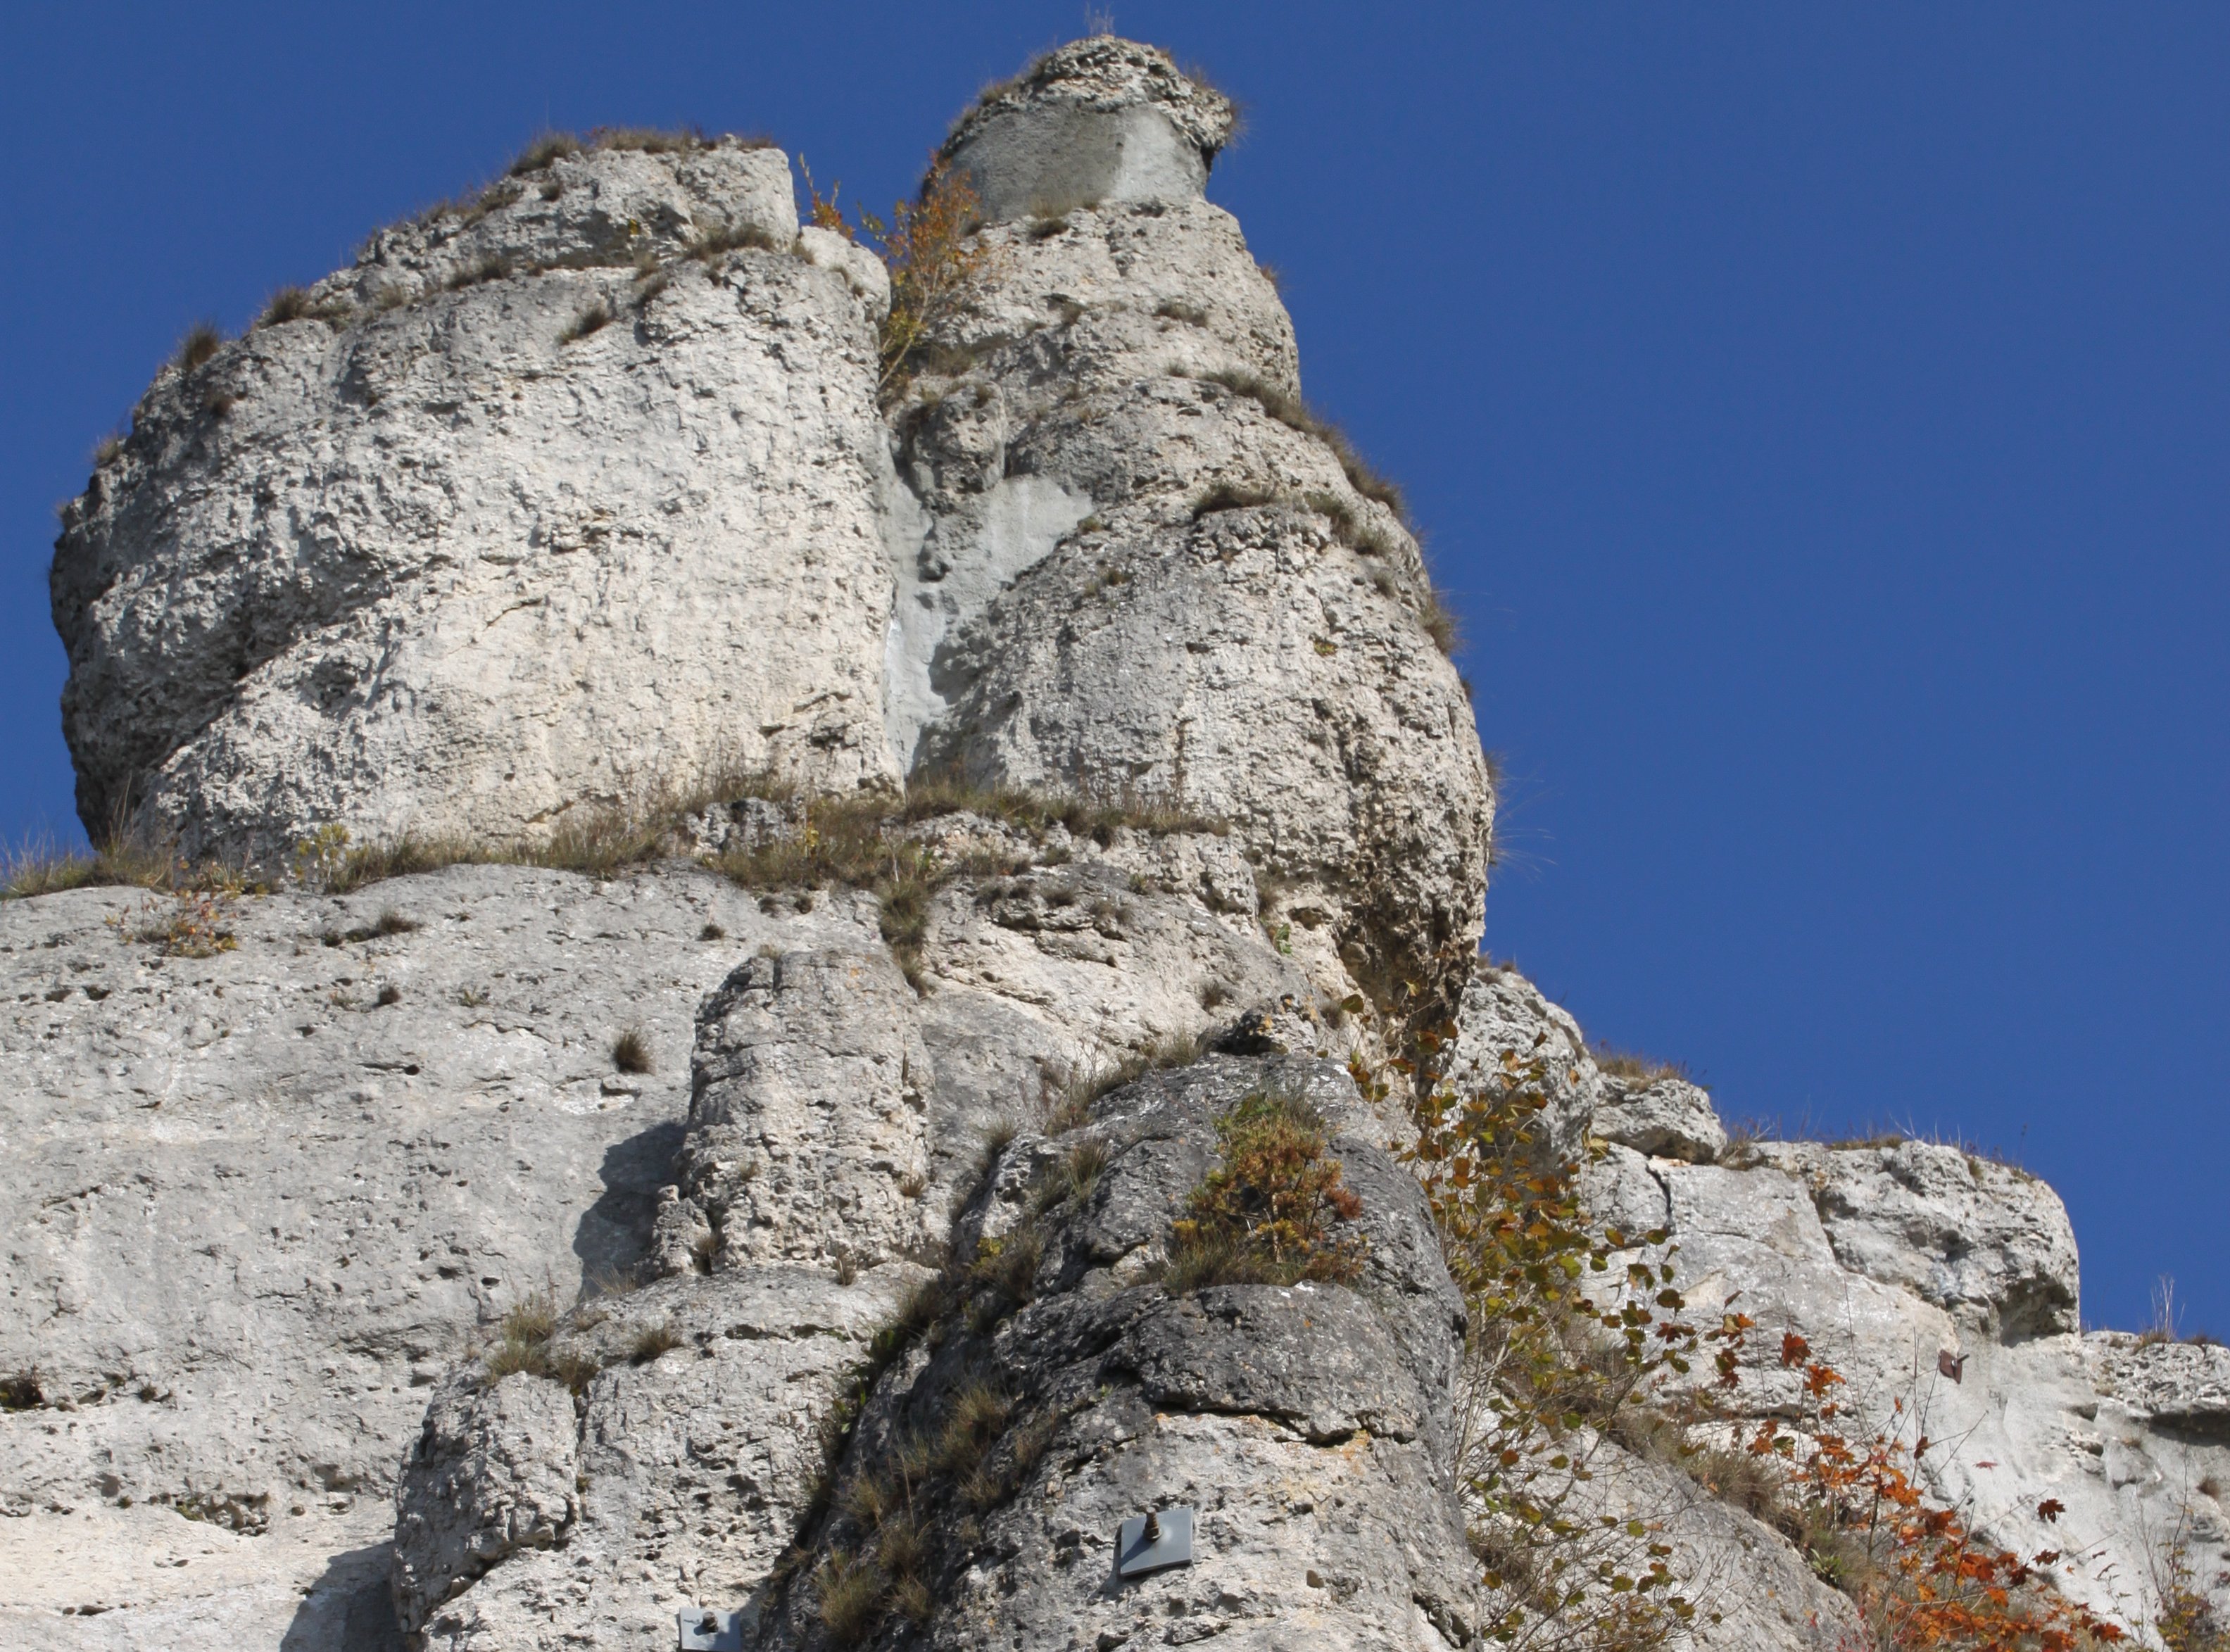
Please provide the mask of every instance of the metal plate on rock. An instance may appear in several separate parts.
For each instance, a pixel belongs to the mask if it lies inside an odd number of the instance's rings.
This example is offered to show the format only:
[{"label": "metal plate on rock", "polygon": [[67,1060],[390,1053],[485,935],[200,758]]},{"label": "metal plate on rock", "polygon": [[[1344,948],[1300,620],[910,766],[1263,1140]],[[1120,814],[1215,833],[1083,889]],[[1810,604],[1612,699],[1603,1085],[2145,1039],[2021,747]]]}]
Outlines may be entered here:
[{"label": "metal plate on rock", "polygon": [[693,1608],[677,1612],[680,1652],[741,1652],[744,1643],[744,1628],[742,1611]]},{"label": "metal plate on rock", "polygon": [[[1117,1573],[1121,1578],[1138,1577],[1169,1567],[1189,1564],[1193,1558],[1194,1511],[1188,1507],[1161,1508],[1154,1516],[1138,1516],[1120,1523],[1117,1549]],[[1147,1531],[1150,1518],[1157,1523],[1157,1535],[1149,1537]]]}]

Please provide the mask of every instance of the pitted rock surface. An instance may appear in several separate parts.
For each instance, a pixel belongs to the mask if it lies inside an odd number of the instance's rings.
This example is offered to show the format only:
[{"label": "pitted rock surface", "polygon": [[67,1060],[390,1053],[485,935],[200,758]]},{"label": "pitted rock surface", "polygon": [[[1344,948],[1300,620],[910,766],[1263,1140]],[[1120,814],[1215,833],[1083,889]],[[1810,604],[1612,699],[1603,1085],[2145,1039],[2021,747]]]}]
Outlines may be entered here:
[{"label": "pitted rock surface", "polygon": [[[1730,1142],[1700,1088],[1604,1057],[1523,977],[1476,959],[1495,796],[1399,499],[1305,410],[1293,327],[1234,221],[1202,195],[1232,106],[1155,49],[1101,35],[1053,52],[964,118],[942,152],[982,197],[973,280],[906,363],[878,357],[893,285],[867,248],[797,217],[785,157],[759,145],[612,136],[373,237],[357,261],[195,368],[165,367],[63,524],[51,592],[72,668],[64,707],[86,823],[279,868],[314,827],[481,850],[770,768],[798,792],[694,806],[670,841],[700,855],[805,845],[808,797],[938,773],[1167,808],[1162,829],[1025,830],[970,814],[913,821],[893,846],[935,874],[911,917],[839,886],[746,891],[681,861],[608,877],[466,865],[357,891],[194,900],[91,888],[0,906],[0,1640],[73,1652],[669,1648],[684,1607],[739,1608],[756,1647],[822,1646],[815,1568],[867,1535],[826,1478],[883,1471],[970,1396],[1004,1415],[976,1477],[938,1494],[926,1645],[1442,1648],[1476,1643],[1474,1562],[1453,1471],[1463,1313],[1400,1142],[1408,1120],[1365,1107],[1339,1062],[1452,1022],[1433,1081],[1473,1089],[1537,1065],[1550,1093],[1539,1151],[1578,1158],[1590,1217],[1678,1273],[1692,1307],[1758,1320],[1734,1394],[1738,1417],[1790,1414],[1795,1379],[1771,1355],[1791,1330],[1844,1371],[1853,1420],[1927,1420],[1926,1484],[1995,1543],[2066,1550],[2065,1587],[2135,1626],[2150,1558],[2187,1542],[2210,1590],[2230,1469],[2230,1355],[2203,1345],[2079,1332],[2078,1260],[2064,1210],[2040,1182],[1941,1145]],[[1264,1085],[1304,1093],[1326,1117],[1370,1251],[1356,1285],[1162,1287],[1170,1222],[1216,1158],[1215,1118]],[[1846,1637],[1850,1612],[1778,1536],[1670,1470],[1608,1449],[1600,1495],[1658,1528],[1719,1616],[1695,1645],[1795,1647]],[[1111,1575],[1118,1521],[1171,1502],[1200,1510],[1196,1565],[1129,1584]],[[489,1378],[506,1311],[547,1290],[560,1323],[533,1369]],[[950,1295],[980,1262],[1015,1299]],[[634,1029],[653,1070],[619,1071],[613,1042]]]},{"label": "pitted rock surface", "polygon": [[[554,163],[555,202],[533,189],[477,222],[454,214],[376,238],[364,262],[313,289],[336,316],[260,326],[190,372],[166,367],[135,410],[132,432],[69,511],[53,568],[54,614],[72,661],[63,707],[88,829],[175,834],[186,854],[284,857],[309,829],[332,823],[370,838],[544,837],[578,810],[628,806],[723,770],[774,766],[823,788],[895,778],[882,735],[882,657],[893,592],[879,514],[891,468],[873,396],[876,352],[869,313],[843,274],[797,258],[787,165],[779,152],[723,145],[677,156],[604,151]],[[740,224],[764,242],[699,260],[691,237]]]},{"label": "pitted rock surface", "polygon": [[[390,1489],[435,1383],[515,1300],[549,1287],[564,1301],[641,1257],[685,1126],[690,1031],[702,995],[761,945],[873,945],[875,917],[844,899],[771,914],[724,879],[686,866],[600,882],[570,873],[465,866],[333,897],[242,897],[226,912],[236,946],[203,959],[172,957],[133,936],[174,905],[137,891],[87,890],[0,904],[0,1133],[10,1169],[0,1184],[8,1313],[0,1317],[0,1375],[34,1377],[41,1403],[0,1416],[0,1529],[38,1552],[46,1533],[118,1532],[98,1546],[137,1555],[152,1540],[123,1536],[155,1508],[187,1539],[223,1522],[270,1558],[241,1575],[221,1562],[161,1570],[135,1585],[82,1585],[103,1636],[171,1610],[234,1623],[245,1644],[276,1644],[297,1614],[322,1623],[371,1578],[383,1601]],[[654,1071],[617,1072],[609,1047],[629,1027],[645,1034]],[[5,1572],[29,1588],[51,1565]],[[416,926],[377,933],[386,913]]]},{"label": "pitted rock surface", "polygon": [[[940,1538],[932,1616],[920,1632],[930,1646],[1118,1644],[1214,1636],[1244,1647],[1401,1647],[1458,1643],[1466,1636],[1473,1570],[1449,1495],[1447,1415],[1461,1317],[1415,1184],[1370,1139],[1370,1120],[1342,1071],[1326,1062],[1215,1057],[1122,1089],[1096,1106],[1092,1123],[1050,1144],[1059,1152],[1095,1143],[1109,1156],[1089,1194],[1030,1217],[1044,1244],[1034,1299],[985,1331],[953,1319],[897,1365],[872,1397],[841,1474],[884,1475],[903,1439],[927,1429],[969,1384],[990,1383],[1014,1407],[989,1462],[1013,1486],[963,1528],[961,1507],[931,1517]],[[1357,1286],[1222,1286],[1176,1299],[1141,1274],[1161,1255],[1186,1192],[1215,1154],[1215,1118],[1268,1086],[1309,1097],[1333,1124],[1331,1143],[1361,1199],[1370,1259]],[[1112,1576],[1112,1537],[1122,1518],[1171,1503],[1198,1509],[1194,1565],[1133,1583]],[[825,1645],[808,1584],[770,1596],[758,1645]],[[1004,1162],[1030,1163],[1047,1144],[1018,1139]],[[865,1540],[841,1516],[822,1545]]]}]

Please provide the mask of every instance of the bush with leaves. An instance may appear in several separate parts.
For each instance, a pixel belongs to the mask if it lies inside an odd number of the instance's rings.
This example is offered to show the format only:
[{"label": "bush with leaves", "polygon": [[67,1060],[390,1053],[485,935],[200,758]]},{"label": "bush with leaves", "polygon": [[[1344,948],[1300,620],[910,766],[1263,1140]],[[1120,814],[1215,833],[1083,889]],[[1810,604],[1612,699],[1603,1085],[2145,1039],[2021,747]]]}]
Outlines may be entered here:
[{"label": "bush with leaves", "polygon": [[[1871,1652],[2069,1652],[2124,1640],[2124,1632],[2056,1591],[2050,1578],[2058,1552],[2021,1557],[1979,1540],[1956,1511],[1930,1505],[1918,1481],[1928,1439],[1905,1441],[1896,1424],[1856,1437],[1848,1429],[1843,1379],[1792,1332],[1782,1336],[1780,1364],[1803,1375],[1803,1411],[1795,1419],[1735,1425],[1725,1416],[1752,1321],[1731,1313],[1707,1330],[1686,1321],[1666,1233],[1592,1229],[1577,1198],[1574,1165],[1544,1165],[1532,1128],[1550,1093],[1544,1062],[1511,1055],[1475,1094],[1419,1085],[1412,1159],[1429,1198],[1448,1266],[1471,1310],[1459,1416],[1458,1468],[1489,1593],[1488,1638],[1525,1649],[1631,1649],[1665,1645],[1695,1613],[1649,1523],[1608,1514],[1586,1489],[1604,1440],[1669,1447],[1695,1477],[1777,1526],[1797,1543],[1816,1573],[1854,1601]],[[1418,1062],[1394,1062],[1392,1080],[1355,1069],[1367,1093],[1382,1100],[1429,1062],[1442,1036],[1428,1033]],[[1698,1445],[1702,1424],[1718,1437],[1740,1426],[1731,1444]],[[2049,1523],[2063,1511],[2049,1499],[2037,1511]],[[1708,1355],[1717,1380],[1694,1369]],[[2187,1604],[2196,1591],[2162,1591]]]},{"label": "bush with leaves", "polygon": [[[2061,1595],[2052,1586],[2050,1569],[2064,1558],[2060,1551],[2041,1551],[2027,1558],[1981,1541],[1954,1510],[1930,1506],[1916,1478],[1931,1443],[1924,1434],[1908,1443],[1893,1425],[1858,1437],[1845,1434],[1844,1378],[1813,1356],[1806,1339],[1789,1331],[1781,1339],[1780,1365],[1803,1374],[1801,1413],[1790,1425],[1768,1417],[1758,1423],[1746,1448],[1752,1456],[1782,1461],[1803,1524],[1802,1541],[1814,1568],[1853,1597],[1876,1652],[1911,1652],[1943,1647],[1966,1652],[2067,1652],[2124,1639],[2124,1631]],[[2045,1499],[2036,1512],[2049,1525],[2065,1511],[2057,1500]],[[1906,1415],[1900,1399],[1892,1407],[1894,1419]]]},{"label": "bush with leaves", "polygon": [[[1488,1639],[1528,1649],[1636,1649],[1664,1645],[1698,1610],[1671,1572],[1671,1551],[1647,1521],[1610,1513],[1592,1492],[1593,1463],[1607,1438],[1651,1408],[1689,1405],[1687,1378],[1697,1358],[1714,1355],[1722,1383],[1731,1381],[1743,1320],[1733,1317],[1706,1331],[1686,1321],[1670,1261],[1639,1261],[1637,1246],[1664,1248],[1666,1235],[1591,1231],[1577,1196],[1575,1165],[1544,1164],[1533,1130],[1550,1087],[1544,1062],[1510,1055],[1484,1086],[1462,1095],[1446,1085],[1423,1086],[1412,1105],[1417,1139],[1406,1151],[1426,1191],[1450,1271],[1470,1310],[1459,1399],[1457,1464],[1473,1547],[1486,1568]],[[1421,1061],[1396,1060],[1389,1075],[1353,1068],[1367,1095],[1383,1101],[1397,1082],[1409,1087],[1443,1037],[1426,1033]]]},{"label": "bush with leaves", "polygon": [[1175,1223],[1165,1282],[1178,1291],[1224,1283],[1351,1282],[1361,1272],[1368,1246],[1360,1233],[1344,1229],[1361,1214],[1360,1200],[1343,1182],[1343,1163],[1328,1152],[1325,1121],[1305,1100],[1271,1089],[1248,1096],[1216,1122],[1221,1160],[1188,1198],[1185,1216]]},{"label": "bush with leaves", "polygon": [[975,236],[981,224],[979,197],[968,176],[940,160],[932,162],[913,201],[896,203],[888,221],[863,208],[856,230],[836,204],[841,183],[823,199],[806,171],[812,223],[855,240],[863,229],[890,272],[891,305],[880,333],[879,391],[887,395],[904,384],[918,351],[938,327],[958,312],[968,287],[984,273],[991,253]]}]

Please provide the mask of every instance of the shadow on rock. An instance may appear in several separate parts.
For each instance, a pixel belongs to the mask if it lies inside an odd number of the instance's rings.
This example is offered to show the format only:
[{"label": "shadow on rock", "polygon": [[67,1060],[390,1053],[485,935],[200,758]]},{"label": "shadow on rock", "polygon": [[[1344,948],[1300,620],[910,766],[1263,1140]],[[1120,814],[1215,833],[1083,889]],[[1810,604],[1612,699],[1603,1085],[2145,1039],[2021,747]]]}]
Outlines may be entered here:
[{"label": "shadow on rock", "polygon": [[336,1554],[306,1595],[280,1643],[280,1652],[403,1652],[405,1643],[395,1611],[389,1578],[392,1546],[384,1543]]},{"label": "shadow on rock", "polygon": [[655,1125],[608,1147],[598,1172],[606,1190],[581,1217],[571,1247],[581,1263],[583,1296],[596,1294],[596,1281],[628,1277],[649,1249],[660,1188],[675,1179],[675,1163],[686,1134],[685,1122],[676,1120]]}]

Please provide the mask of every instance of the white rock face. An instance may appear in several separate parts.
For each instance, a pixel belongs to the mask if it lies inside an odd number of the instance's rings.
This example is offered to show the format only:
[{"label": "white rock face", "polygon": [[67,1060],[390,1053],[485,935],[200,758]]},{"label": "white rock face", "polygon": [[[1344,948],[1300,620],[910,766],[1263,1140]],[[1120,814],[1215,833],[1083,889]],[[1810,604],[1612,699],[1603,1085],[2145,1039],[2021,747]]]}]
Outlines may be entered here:
[{"label": "white rock face", "polygon": [[1567,1161],[1579,1157],[1607,1088],[1577,1023],[1512,969],[1476,965],[1465,983],[1454,1019],[1454,1036],[1442,1055],[1440,1079],[1460,1094],[1498,1093],[1511,1083],[1531,1086],[1546,1100],[1533,1127],[1537,1149],[1550,1160]]},{"label": "white rock face", "polygon": [[[873,945],[874,914],[841,899],[770,913],[722,879],[689,868],[600,884],[570,874],[486,866],[394,881],[338,900],[287,894],[240,900],[223,918],[237,945],[205,959],[170,957],[131,936],[172,904],[133,892],[87,890],[0,905],[0,1136],[10,1168],[0,1186],[7,1313],[0,1316],[0,1378],[31,1378],[41,1404],[0,1412],[0,1531],[30,1556],[57,1542],[74,1550],[76,1582],[57,1600],[46,1565],[0,1567],[0,1611],[44,1610],[39,1644],[163,1644],[161,1622],[233,1623],[243,1645],[277,1645],[289,1626],[383,1614],[390,1487],[436,1382],[523,1295],[551,1286],[563,1303],[642,1255],[684,1127],[693,1023],[702,996],[761,945]],[[143,1577],[132,1556],[198,1551],[211,1533],[246,1546]],[[628,1027],[645,1033],[655,1071],[616,1072],[609,1046]],[[111,1608],[58,1640],[61,1606]],[[116,1558],[107,1572],[87,1564],[86,1544]],[[418,926],[376,934],[386,913]],[[159,1514],[161,1534],[132,1535]]]},{"label": "white rock face", "polygon": [[1728,1138],[1706,1092],[1696,1085],[1674,1077],[1661,1076],[1644,1081],[1606,1080],[1603,1098],[1595,1109],[1592,1128],[1602,1139],[1649,1155],[1701,1163],[1712,1163],[1727,1146]]},{"label": "white rock face", "polygon": [[[841,886],[750,892],[679,861],[606,879],[493,865],[394,880],[348,895],[193,900],[90,889],[0,906],[0,1641],[39,1649],[666,1649],[684,1609],[739,1610],[755,1647],[826,1646],[815,1565],[869,1539],[858,1500],[822,1496],[941,1433],[977,1382],[1008,1411],[975,1479],[937,1469],[925,1645],[1447,1648],[1473,1642],[1479,1579],[1452,1478],[1460,1311],[1418,1191],[1338,1063],[1385,1052],[1389,1021],[1453,1024],[1433,1079],[1471,1090],[1537,1071],[1543,1154],[1580,1158],[1586,1206],[1643,1251],[1660,1229],[1697,1313],[1748,1312],[1760,1327],[1734,1392],[1741,1417],[1791,1415],[1798,1381],[1774,1356],[1790,1331],[1843,1371],[1857,1418],[1925,1420],[1928,1485],[1999,1543],[2068,1551],[2067,1588],[2135,1624],[2148,1558],[2183,1540],[2209,1588],[2230,1468],[2230,1352],[2079,1332],[2078,1258],[2057,1197],[2021,1173],[1930,1144],[1732,1145],[1702,1089],[1595,1060],[1573,1017],[1476,952],[1494,797],[1396,498],[1302,409],[1292,327],[1234,222],[1201,193],[1233,111],[1152,48],[1099,37],[1054,52],[964,118],[944,152],[984,198],[978,274],[902,373],[877,358],[892,283],[866,248],[797,220],[784,158],[734,140],[547,154],[490,193],[375,236],[357,262],[197,367],[165,369],[65,525],[53,576],[82,810],[209,853],[280,858],[306,830],[527,840],[731,768],[774,768],[810,792],[898,785],[928,769],[1184,810],[1181,829],[1021,829],[964,812],[912,823],[890,853],[936,873],[912,914]],[[1220,1114],[1273,1087],[1322,1109],[1370,1246],[1363,1287],[1163,1288],[1172,1222],[1214,1159]],[[1697,1646],[1816,1648],[1855,1632],[1850,1609],[1782,1539],[1671,1470],[1609,1449],[1596,1495],[1659,1528],[1709,1609]],[[1107,1579],[1116,1521],[1173,1500],[1201,1513],[1196,1565],[1138,1587]],[[695,804],[674,840],[705,855],[801,840],[801,799]],[[506,1311],[546,1290],[560,1322],[538,1365],[492,1378]],[[619,1071],[614,1041],[633,1029],[653,1070]]]},{"label": "white rock face", "polygon": [[[787,165],[778,152],[725,145],[671,156],[609,151],[558,160],[508,206],[377,236],[359,267],[319,285],[313,299],[351,310],[345,326],[309,319],[261,326],[190,372],[165,369],[135,413],[134,432],[71,512],[54,565],[55,615],[73,660],[64,720],[81,771],[80,813],[97,836],[122,816],[198,853],[280,855],[314,825],[339,821],[360,836],[544,837],[577,810],[630,803],[725,768],[775,767],[819,788],[894,778],[882,732],[881,665],[893,593],[877,504],[890,486],[886,441],[873,401],[875,347],[860,272],[797,258]],[[766,242],[697,259],[695,238],[725,229]],[[585,315],[613,319],[577,339]]]},{"label": "white rock face", "polygon": [[1200,195],[1215,158],[1237,123],[1230,100],[1179,72],[1163,52],[1107,35],[1073,43],[1046,55],[1015,81],[989,90],[957,126],[941,154],[956,170],[968,176],[990,221],[1050,215],[1114,201],[1184,199]]}]

